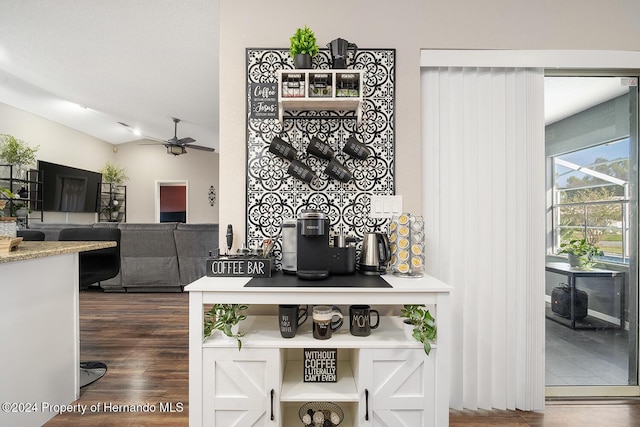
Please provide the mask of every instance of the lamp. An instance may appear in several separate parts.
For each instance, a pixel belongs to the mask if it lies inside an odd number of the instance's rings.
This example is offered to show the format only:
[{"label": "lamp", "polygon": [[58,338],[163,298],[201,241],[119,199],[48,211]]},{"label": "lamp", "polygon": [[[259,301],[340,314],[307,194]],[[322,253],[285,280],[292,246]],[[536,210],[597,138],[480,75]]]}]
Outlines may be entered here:
[{"label": "lamp", "polygon": [[169,144],[168,146],[167,144],[167,153],[170,154],[177,156],[178,155],[184,154],[186,153],[186,149],[182,146]]}]

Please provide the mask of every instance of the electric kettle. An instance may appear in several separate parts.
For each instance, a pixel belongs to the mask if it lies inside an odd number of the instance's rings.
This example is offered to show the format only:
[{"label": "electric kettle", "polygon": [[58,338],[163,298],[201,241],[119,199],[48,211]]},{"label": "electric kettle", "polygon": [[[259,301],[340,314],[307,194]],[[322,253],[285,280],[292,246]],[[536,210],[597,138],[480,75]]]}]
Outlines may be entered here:
[{"label": "electric kettle", "polygon": [[348,53],[349,49],[352,49],[352,58],[355,58],[356,53],[358,48],[355,43],[351,43],[346,40],[340,38],[336,38],[329,43],[328,42],[327,47],[330,51],[332,62],[332,69],[346,69],[347,65]]},{"label": "electric kettle", "polygon": [[386,271],[387,265],[390,259],[390,245],[387,235],[382,233],[366,233],[364,236],[361,250],[360,259],[358,266],[361,273],[371,275],[377,275],[384,274]]}]

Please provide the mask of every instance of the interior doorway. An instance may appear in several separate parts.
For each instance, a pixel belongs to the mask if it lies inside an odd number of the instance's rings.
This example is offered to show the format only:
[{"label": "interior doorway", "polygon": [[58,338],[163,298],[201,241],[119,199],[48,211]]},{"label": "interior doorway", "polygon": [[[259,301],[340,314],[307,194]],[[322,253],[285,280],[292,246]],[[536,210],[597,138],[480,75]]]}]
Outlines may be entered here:
[{"label": "interior doorway", "polygon": [[[546,333],[545,385],[547,397],[594,396],[638,396],[638,247],[638,76],[574,72],[563,75],[546,73],[545,82],[545,144],[547,179],[547,251],[545,275]],[[571,241],[578,245],[591,244],[596,248],[593,266],[584,255],[576,267],[569,266],[568,253]]]},{"label": "interior doorway", "polygon": [[156,181],[155,214],[155,221],[159,223],[168,222],[177,222],[188,223],[188,181],[172,180],[163,180],[161,181]]}]

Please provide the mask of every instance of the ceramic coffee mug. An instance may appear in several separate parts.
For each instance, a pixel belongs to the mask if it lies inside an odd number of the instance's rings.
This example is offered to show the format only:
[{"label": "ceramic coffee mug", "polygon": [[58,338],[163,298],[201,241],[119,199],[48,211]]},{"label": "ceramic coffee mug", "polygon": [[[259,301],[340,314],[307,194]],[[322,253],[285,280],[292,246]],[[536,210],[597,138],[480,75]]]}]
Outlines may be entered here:
[{"label": "ceramic coffee mug", "polygon": [[322,305],[313,307],[312,315],[313,321],[313,337],[316,339],[325,340],[331,338],[332,332],[335,331],[341,327],[343,323],[343,315],[337,307]]},{"label": "ceramic coffee mug", "polygon": [[288,174],[295,178],[310,184],[316,177],[313,171],[309,167],[298,160],[293,160],[290,164],[287,170]]},{"label": "ceramic coffee mug", "polygon": [[307,153],[311,154],[322,159],[330,160],[334,157],[334,152],[332,148],[326,143],[322,141],[316,137],[312,137],[307,147]]},{"label": "ceramic coffee mug", "polygon": [[[349,318],[350,322],[350,331],[353,336],[369,336],[372,329],[376,329],[379,325],[380,321],[379,311],[371,309],[369,305],[350,305],[350,314]],[[375,313],[376,320],[376,324],[371,324],[371,313]]]},{"label": "ceramic coffee mug", "polygon": [[281,336],[284,338],[292,338],[296,335],[298,327],[299,327],[308,319],[308,306],[301,307],[298,305],[279,305],[279,325]]},{"label": "ceramic coffee mug", "polygon": [[360,160],[366,160],[371,153],[370,149],[364,144],[358,140],[352,134],[347,140],[342,150],[345,153],[351,156]]},{"label": "ceramic coffee mug", "polygon": [[324,172],[331,177],[340,181],[341,182],[348,183],[352,179],[352,175],[350,171],[343,165],[339,161],[335,159],[331,159]]},{"label": "ceramic coffee mug", "polygon": [[294,160],[296,156],[296,150],[288,143],[279,137],[275,136],[269,146],[269,152],[270,152],[281,158],[290,160]]}]

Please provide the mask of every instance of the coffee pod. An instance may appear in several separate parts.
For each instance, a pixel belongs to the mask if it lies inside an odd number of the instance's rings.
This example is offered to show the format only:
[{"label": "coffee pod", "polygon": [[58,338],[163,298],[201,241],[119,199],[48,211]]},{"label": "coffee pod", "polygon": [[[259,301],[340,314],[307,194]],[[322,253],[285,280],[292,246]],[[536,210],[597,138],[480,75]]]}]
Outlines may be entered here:
[{"label": "coffee pod", "polygon": [[330,160],[334,157],[334,152],[332,148],[327,144],[316,137],[312,137],[310,141],[306,151],[310,154],[323,159]]},{"label": "coffee pod", "polygon": [[328,164],[324,172],[331,177],[345,183],[347,183],[352,179],[352,175],[350,171],[343,165],[339,161],[334,158]]},{"label": "coffee pod", "polygon": [[281,158],[289,160],[294,160],[296,156],[296,151],[291,145],[280,138],[281,137],[275,136],[269,146],[269,152],[270,152]]},{"label": "coffee pod", "polygon": [[366,145],[359,141],[352,134],[347,140],[342,150],[345,153],[351,156],[360,160],[365,160],[370,156],[371,152],[369,148]]},{"label": "coffee pod", "polygon": [[317,177],[314,173],[309,167],[298,160],[292,160],[287,170],[288,174],[296,178],[309,184]]}]

